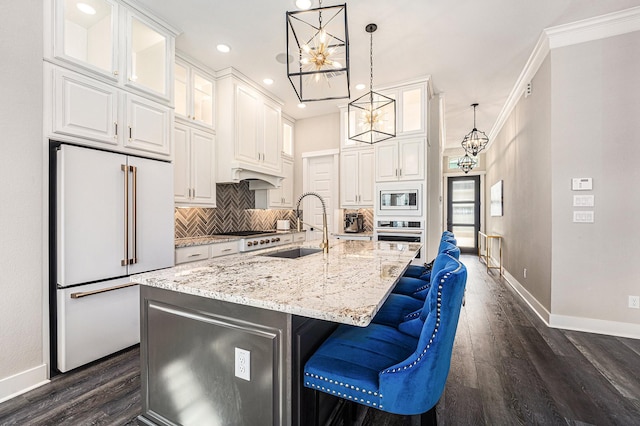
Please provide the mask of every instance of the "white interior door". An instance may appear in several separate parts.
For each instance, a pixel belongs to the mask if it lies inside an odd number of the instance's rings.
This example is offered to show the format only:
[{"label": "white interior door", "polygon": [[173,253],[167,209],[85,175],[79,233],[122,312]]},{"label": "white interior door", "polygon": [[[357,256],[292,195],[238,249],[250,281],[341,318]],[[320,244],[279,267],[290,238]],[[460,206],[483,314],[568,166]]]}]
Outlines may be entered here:
[{"label": "white interior door", "polygon": [[[334,210],[338,205],[337,191],[336,187],[338,175],[337,170],[338,165],[336,161],[337,156],[333,155],[325,155],[321,156],[307,157],[307,169],[304,175],[303,187],[305,192],[314,192],[321,196],[325,202],[327,217],[328,233],[333,232],[333,218]],[[303,216],[304,220],[308,225],[304,227],[307,231],[307,240],[318,240],[322,239],[322,215],[323,211],[321,202],[317,197],[309,196],[303,200]],[[313,231],[311,231],[309,225],[313,226]]]}]

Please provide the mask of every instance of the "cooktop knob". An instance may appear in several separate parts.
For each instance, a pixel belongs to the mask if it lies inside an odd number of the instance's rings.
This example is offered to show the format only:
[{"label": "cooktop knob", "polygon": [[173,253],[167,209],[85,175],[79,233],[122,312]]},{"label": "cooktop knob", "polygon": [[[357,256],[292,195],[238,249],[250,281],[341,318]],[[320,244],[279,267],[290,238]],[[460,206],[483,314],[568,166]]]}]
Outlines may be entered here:
[{"label": "cooktop knob", "polygon": [[250,241],[248,243],[247,241],[247,246],[250,247],[254,244]]}]

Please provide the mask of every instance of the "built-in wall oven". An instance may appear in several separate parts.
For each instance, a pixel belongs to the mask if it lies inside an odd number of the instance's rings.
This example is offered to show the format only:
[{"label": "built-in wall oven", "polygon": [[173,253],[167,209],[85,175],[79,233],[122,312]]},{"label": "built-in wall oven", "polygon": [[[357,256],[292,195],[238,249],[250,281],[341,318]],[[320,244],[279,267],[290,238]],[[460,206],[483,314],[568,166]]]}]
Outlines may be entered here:
[{"label": "built-in wall oven", "polygon": [[[423,220],[377,220],[374,230],[374,239],[378,241],[403,242],[424,243],[426,239],[424,224]],[[412,263],[415,264],[422,264],[426,262],[425,257],[425,248],[423,247]]]},{"label": "built-in wall oven", "polygon": [[376,203],[376,216],[422,216],[422,184],[418,182],[411,182],[399,183],[383,183],[377,184],[376,189],[377,198]]}]

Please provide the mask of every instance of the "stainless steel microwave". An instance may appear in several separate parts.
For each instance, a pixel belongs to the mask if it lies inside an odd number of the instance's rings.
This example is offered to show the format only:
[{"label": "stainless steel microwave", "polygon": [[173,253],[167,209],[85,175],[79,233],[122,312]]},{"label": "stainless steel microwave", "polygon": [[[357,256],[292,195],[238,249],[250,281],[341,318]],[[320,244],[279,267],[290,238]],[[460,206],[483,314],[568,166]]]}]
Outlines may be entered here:
[{"label": "stainless steel microwave", "polygon": [[407,186],[400,184],[392,185],[380,185],[377,192],[377,214],[382,215],[398,214],[401,215],[421,215],[421,195],[422,189],[420,184],[414,184],[411,186]]}]

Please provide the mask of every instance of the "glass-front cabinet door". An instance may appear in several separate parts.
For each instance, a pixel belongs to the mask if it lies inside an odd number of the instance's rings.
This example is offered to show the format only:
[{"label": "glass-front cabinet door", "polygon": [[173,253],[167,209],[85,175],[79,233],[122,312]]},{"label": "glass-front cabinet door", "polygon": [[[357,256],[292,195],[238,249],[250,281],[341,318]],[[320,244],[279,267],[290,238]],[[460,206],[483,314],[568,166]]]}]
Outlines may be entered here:
[{"label": "glass-front cabinet door", "polygon": [[126,85],[159,95],[166,99],[170,98],[169,88],[170,60],[171,55],[170,44],[166,35],[149,22],[129,12],[127,16],[127,78]]},{"label": "glass-front cabinet door", "polygon": [[174,72],[175,73],[174,88],[175,114],[183,118],[187,118],[189,111],[189,71],[187,66],[176,60]]},{"label": "glass-front cabinet door", "polygon": [[119,67],[117,54],[118,6],[115,2],[108,0],[57,0],[55,9],[56,17],[56,36],[54,49],[56,57],[78,64],[84,68],[118,81]]},{"label": "glass-front cabinet door", "polygon": [[208,126],[213,126],[213,85],[213,81],[194,69],[193,72],[193,106],[192,119]]}]

